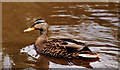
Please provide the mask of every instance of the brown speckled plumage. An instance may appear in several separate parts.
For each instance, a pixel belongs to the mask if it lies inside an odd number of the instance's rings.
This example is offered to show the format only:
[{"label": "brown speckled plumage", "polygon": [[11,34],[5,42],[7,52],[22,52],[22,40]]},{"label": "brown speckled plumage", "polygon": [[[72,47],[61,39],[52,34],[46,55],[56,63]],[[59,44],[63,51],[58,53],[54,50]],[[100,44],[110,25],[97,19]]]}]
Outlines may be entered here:
[{"label": "brown speckled plumage", "polygon": [[[78,42],[74,40],[66,38],[59,38],[61,39],[56,39],[49,41],[47,41],[43,43],[44,45],[43,44],[44,48],[39,51],[43,53],[41,54],[49,55],[47,56],[60,57],[75,58],[79,58],[79,54],[87,54],[85,53],[90,54],[95,54],[93,53],[92,52],[87,46],[88,45],[83,44],[85,43]],[[68,42],[69,42],[79,45],[83,46],[83,48],[79,49],[78,51],[77,48],[70,48],[69,46],[65,46],[69,44],[66,42]]]}]

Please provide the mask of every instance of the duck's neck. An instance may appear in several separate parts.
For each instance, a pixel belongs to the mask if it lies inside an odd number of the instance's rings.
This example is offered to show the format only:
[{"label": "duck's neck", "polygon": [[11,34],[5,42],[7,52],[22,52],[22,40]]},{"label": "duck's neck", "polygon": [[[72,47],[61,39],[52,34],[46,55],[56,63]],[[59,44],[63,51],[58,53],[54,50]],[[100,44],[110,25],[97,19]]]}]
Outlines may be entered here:
[{"label": "duck's neck", "polygon": [[47,31],[40,31],[40,35],[37,39],[35,43],[35,44],[39,49],[43,47],[43,43],[47,41],[48,40],[47,35]]}]

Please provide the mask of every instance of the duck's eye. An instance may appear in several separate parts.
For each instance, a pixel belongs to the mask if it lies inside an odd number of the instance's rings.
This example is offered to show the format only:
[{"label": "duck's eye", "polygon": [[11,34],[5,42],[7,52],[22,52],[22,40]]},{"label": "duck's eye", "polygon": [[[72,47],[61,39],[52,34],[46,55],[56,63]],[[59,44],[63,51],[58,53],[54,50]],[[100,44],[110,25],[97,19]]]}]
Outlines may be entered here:
[{"label": "duck's eye", "polygon": [[36,22],[32,25],[30,26],[33,27],[40,25],[40,24],[44,22]]},{"label": "duck's eye", "polygon": [[38,30],[43,31],[43,29],[41,28],[35,28],[35,30]]}]

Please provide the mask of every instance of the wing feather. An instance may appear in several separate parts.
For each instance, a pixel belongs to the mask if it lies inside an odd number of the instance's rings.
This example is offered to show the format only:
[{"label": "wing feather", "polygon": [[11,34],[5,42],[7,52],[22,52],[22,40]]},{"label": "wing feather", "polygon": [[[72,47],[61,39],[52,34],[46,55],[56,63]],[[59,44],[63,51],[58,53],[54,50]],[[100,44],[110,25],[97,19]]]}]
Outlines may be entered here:
[{"label": "wing feather", "polygon": [[69,51],[70,49],[70,51],[75,50],[73,51],[77,50],[76,51],[82,50],[85,46],[86,48],[86,45],[84,43],[75,41],[75,40],[67,38],[59,38],[61,39],[56,39],[49,41],[46,42],[46,46],[49,46],[54,47],[60,49],[65,49]]}]

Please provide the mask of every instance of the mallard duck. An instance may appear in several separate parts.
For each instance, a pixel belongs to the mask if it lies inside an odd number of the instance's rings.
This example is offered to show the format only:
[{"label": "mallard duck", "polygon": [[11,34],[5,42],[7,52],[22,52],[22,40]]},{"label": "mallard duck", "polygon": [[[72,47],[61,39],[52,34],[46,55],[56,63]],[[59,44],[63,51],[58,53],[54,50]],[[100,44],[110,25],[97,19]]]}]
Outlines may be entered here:
[{"label": "mallard duck", "polygon": [[37,19],[33,22],[35,23],[28,28],[23,31],[25,32],[29,32],[35,30],[36,30],[40,31],[40,35],[35,42],[34,45],[36,52],[39,53],[50,56],[55,57],[62,58],[60,57],[71,58],[78,58],[82,57],[87,58],[97,58],[98,56],[98,54],[97,53],[93,53],[88,47],[85,43],[79,42],[78,42],[75,40],[67,38],[57,38],[52,40],[48,40],[47,34],[48,30],[48,24],[46,20],[44,19]]}]

